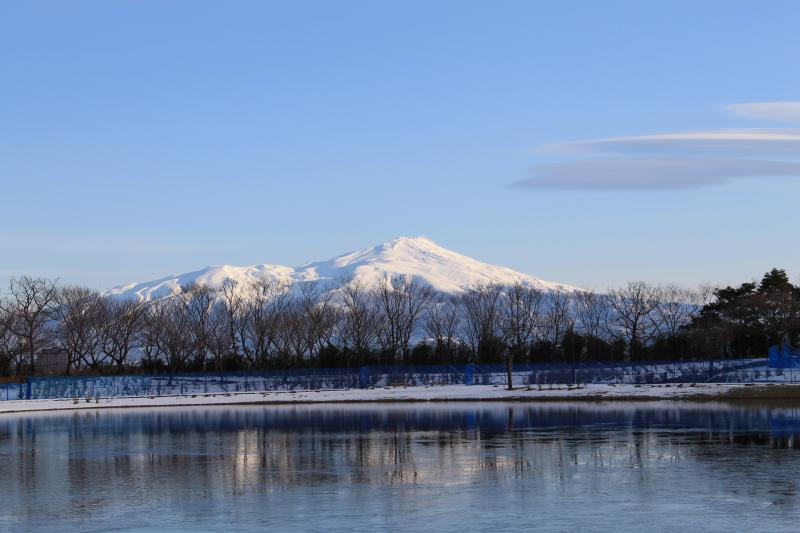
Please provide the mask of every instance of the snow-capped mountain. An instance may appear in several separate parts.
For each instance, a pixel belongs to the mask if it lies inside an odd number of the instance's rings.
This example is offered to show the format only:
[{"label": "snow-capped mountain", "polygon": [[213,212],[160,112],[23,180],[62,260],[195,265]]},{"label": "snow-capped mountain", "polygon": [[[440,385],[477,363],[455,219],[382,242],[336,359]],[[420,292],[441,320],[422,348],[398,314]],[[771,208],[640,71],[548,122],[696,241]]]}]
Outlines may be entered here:
[{"label": "snow-capped mountain", "polygon": [[507,268],[484,263],[444,248],[424,237],[399,237],[389,242],[345,254],[326,261],[306,263],[295,268],[268,264],[240,267],[226,265],[209,267],[198,271],[175,275],[145,282],[123,285],[104,291],[109,295],[146,300],[179,292],[181,286],[194,282],[218,287],[228,278],[242,283],[257,278],[266,277],[291,283],[316,280],[325,281],[357,280],[369,286],[374,285],[379,279],[396,274],[412,276],[427,283],[436,290],[447,293],[458,293],[478,284],[498,283],[507,285],[521,283],[546,291],[570,291],[576,288],[567,285],[549,282]]}]

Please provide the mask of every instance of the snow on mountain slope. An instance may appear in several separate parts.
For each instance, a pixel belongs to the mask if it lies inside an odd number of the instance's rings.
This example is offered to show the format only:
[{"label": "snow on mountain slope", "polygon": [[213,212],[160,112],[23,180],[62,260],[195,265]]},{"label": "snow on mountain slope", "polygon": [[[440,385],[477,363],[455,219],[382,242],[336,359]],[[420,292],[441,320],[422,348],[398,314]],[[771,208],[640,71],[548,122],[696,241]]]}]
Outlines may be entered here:
[{"label": "snow on mountain slope", "polygon": [[400,237],[392,241],[339,256],[328,261],[309,263],[297,268],[296,279],[356,279],[373,286],[382,277],[395,274],[409,275],[425,281],[434,288],[442,292],[457,293],[480,283],[491,283],[512,284],[516,282],[528,284],[544,290],[564,290],[566,286],[548,282],[505,268],[484,263],[444,248],[424,237]]},{"label": "snow on mountain slope", "polygon": [[263,264],[253,266],[239,267],[227,265],[208,267],[202,270],[181,274],[173,275],[158,279],[149,281],[118,286],[104,291],[104,294],[141,300],[148,300],[180,292],[181,287],[193,283],[218,287],[227,279],[231,279],[243,284],[250,280],[266,277],[291,283],[293,268],[276,265]]},{"label": "snow on mountain slope", "polygon": [[494,283],[509,284],[520,283],[548,291],[572,291],[574,287],[545,281],[507,268],[484,263],[446,249],[423,237],[400,237],[386,243],[345,254],[326,261],[306,263],[295,268],[272,265],[258,265],[245,267],[217,266],[189,273],[171,276],[151,281],[120,286],[107,290],[106,294],[145,300],[178,292],[181,286],[193,282],[218,286],[227,278],[242,282],[264,276],[290,283],[317,280],[325,281],[358,280],[369,286],[375,285],[379,279],[396,274],[413,276],[441,292],[458,293],[478,284]]}]

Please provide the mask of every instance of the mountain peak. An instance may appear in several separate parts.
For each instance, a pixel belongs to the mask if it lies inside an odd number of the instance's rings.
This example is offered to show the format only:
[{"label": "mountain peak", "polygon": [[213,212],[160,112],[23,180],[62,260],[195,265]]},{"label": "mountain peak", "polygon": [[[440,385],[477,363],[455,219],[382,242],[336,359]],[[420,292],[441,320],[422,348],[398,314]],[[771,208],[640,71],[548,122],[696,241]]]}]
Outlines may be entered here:
[{"label": "mountain peak", "polygon": [[252,279],[266,277],[290,283],[313,281],[337,282],[354,279],[368,286],[373,286],[381,279],[395,275],[411,276],[442,292],[455,294],[479,284],[497,283],[507,285],[519,283],[547,291],[562,291],[575,289],[568,286],[549,282],[503,267],[481,262],[445,248],[424,236],[411,237],[401,236],[378,245],[346,253],[325,261],[311,262],[293,268],[276,265],[257,265],[242,267],[224,265],[167,277],[147,282],[119,286],[104,292],[109,294],[146,300],[179,291],[182,285],[193,282],[219,287],[227,278],[242,282]]},{"label": "mountain peak", "polygon": [[441,248],[440,246],[430,239],[424,236],[399,236],[383,244],[383,246],[394,248],[400,246],[408,246],[420,248]]},{"label": "mountain peak", "polygon": [[448,251],[427,237],[421,236],[412,237],[408,236],[399,236],[391,240],[376,245],[351,252],[338,257],[353,256],[378,255],[390,253],[404,253],[435,252]]}]

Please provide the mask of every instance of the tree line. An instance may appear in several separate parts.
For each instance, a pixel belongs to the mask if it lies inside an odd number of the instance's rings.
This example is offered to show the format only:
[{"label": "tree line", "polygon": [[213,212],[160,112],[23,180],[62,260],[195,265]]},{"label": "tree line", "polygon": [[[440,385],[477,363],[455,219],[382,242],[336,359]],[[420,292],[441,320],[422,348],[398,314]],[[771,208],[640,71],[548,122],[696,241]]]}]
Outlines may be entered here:
[{"label": "tree line", "polygon": [[24,276],[12,279],[0,300],[0,371],[6,375],[36,373],[40,353],[53,347],[65,354],[62,373],[167,372],[411,364],[502,363],[535,362],[646,361],[683,359],[764,357],[770,344],[797,343],[800,332],[800,288],[792,284],[784,270],[772,269],[759,282],[748,282],[736,287],[690,289],[674,285],[655,285],[639,281],[599,292],[581,291],[542,291],[527,285],[478,284],[457,295],[439,294],[417,278],[399,275],[383,278],[370,287],[355,279],[332,284],[314,280],[293,285],[265,277],[242,283],[228,280],[218,287],[194,284],[183,286],[178,293],[144,302],[104,295],[86,287],[63,285],[54,280]]}]

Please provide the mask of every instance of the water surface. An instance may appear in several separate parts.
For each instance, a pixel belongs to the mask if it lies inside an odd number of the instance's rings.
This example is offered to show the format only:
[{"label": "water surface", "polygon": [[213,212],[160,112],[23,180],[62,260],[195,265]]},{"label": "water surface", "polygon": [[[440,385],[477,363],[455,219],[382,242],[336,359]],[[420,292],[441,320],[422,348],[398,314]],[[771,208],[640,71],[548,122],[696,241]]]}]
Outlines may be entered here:
[{"label": "water surface", "polygon": [[609,531],[655,529],[662,531],[731,530],[796,531],[800,520],[800,409],[774,405],[623,403],[324,405],[90,411],[10,415],[0,417],[0,528],[17,530],[146,531],[200,531],[229,529],[259,531],[356,531],[360,530],[507,531],[525,529]]}]

